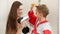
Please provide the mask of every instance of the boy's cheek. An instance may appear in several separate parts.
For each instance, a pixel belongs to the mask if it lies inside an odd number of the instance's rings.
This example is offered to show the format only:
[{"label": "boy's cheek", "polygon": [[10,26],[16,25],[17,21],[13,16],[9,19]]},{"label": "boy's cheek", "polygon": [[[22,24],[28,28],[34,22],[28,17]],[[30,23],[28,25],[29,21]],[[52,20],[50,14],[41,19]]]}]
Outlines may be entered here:
[{"label": "boy's cheek", "polygon": [[39,18],[40,18],[39,14],[38,17]]},{"label": "boy's cheek", "polygon": [[36,15],[38,19],[39,17],[38,13],[37,15]]},{"label": "boy's cheek", "polygon": [[36,15],[38,19],[40,16],[38,12],[36,10]]}]

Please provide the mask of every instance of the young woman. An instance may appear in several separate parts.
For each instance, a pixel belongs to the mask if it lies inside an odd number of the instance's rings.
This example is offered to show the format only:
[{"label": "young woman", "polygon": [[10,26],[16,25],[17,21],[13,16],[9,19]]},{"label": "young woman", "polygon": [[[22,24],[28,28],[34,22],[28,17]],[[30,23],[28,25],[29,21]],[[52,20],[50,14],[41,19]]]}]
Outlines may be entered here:
[{"label": "young woman", "polygon": [[17,19],[21,17],[22,13],[22,3],[18,2],[20,1],[15,1],[12,5],[8,18],[7,23],[6,30],[6,34],[21,34],[23,27],[24,29],[25,24],[23,23],[19,24],[17,20]]}]

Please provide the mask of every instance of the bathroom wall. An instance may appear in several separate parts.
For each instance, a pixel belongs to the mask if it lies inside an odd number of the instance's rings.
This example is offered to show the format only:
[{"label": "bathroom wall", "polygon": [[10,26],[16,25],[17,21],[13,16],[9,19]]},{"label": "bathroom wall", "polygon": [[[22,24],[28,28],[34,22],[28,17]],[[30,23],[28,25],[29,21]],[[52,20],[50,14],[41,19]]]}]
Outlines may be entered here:
[{"label": "bathroom wall", "polygon": [[[52,27],[53,34],[58,34],[58,22],[59,24],[58,19],[58,0],[41,0],[41,4],[46,4],[48,6],[50,14],[49,12],[49,14],[47,18],[50,22]],[[14,1],[17,1],[15,0],[0,0],[0,34],[5,34],[6,25],[7,17],[9,13],[11,6]],[[26,16],[28,11],[29,11],[31,4],[34,3],[38,4],[38,1],[36,0],[17,0],[23,3],[23,16]],[[27,6],[28,6],[28,7],[27,8]]]}]

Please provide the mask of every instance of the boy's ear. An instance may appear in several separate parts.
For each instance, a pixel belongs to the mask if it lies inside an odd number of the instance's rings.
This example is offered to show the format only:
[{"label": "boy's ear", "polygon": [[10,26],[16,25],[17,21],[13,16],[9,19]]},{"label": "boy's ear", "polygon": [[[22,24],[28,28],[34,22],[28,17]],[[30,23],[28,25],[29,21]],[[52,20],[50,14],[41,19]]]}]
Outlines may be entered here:
[{"label": "boy's ear", "polygon": [[41,17],[43,17],[43,14],[41,13],[38,15]]}]

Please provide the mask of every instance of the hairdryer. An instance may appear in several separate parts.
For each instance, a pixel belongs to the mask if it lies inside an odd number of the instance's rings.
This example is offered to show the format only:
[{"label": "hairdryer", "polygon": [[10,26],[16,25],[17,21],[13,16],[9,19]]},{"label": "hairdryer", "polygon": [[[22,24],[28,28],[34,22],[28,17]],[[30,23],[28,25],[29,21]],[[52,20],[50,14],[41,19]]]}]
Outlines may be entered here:
[{"label": "hairdryer", "polygon": [[[20,23],[21,25],[22,22],[27,20],[28,18],[28,16],[24,17],[22,17],[17,20],[19,24]],[[27,26],[23,28],[22,31],[24,34],[27,34],[29,31],[30,30],[28,26]]]}]

